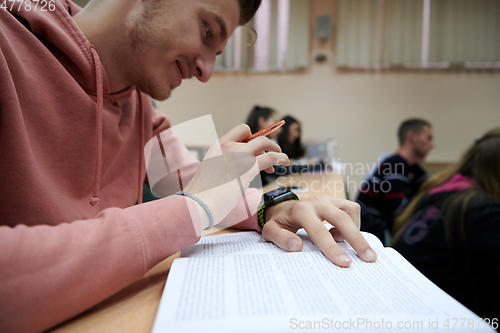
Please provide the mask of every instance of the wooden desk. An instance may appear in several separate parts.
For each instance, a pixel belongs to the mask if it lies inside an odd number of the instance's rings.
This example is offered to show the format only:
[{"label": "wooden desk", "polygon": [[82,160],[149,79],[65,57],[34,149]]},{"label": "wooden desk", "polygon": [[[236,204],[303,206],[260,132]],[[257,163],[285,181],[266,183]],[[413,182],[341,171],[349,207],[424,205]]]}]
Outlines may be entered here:
[{"label": "wooden desk", "polygon": [[[49,331],[53,333],[69,332],[74,333],[80,332],[133,333],[150,333],[152,329],[168,273],[174,259],[179,257],[180,252],[163,261],[153,268],[142,278],[106,300],[74,318]],[[278,187],[287,186],[298,186],[307,187],[309,191],[296,193],[302,200],[315,195],[326,195],[338,198],[345,198],[345,190],[341,175],[335,174],[317,174],[305,175],[297,174],[279,178],[277,182],[269,184],[262,190],[266,192]],[[228,228],[211,234],[234,232]]]}]

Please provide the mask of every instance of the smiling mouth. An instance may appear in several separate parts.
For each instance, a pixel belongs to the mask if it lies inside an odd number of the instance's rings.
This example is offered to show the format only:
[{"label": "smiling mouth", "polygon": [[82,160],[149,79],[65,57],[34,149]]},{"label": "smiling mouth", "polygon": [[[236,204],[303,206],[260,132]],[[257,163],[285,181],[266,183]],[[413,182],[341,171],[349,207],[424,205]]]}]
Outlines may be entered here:
[{"label": "smiling mouth", "polygon": [[183,77],[182,69],[180,65],[179,61],[176,61],[176,65],[177,65],[181,75],[181,81]]},{"label": "smiling mouth", "polygon": [[178,70],[178,76],[175,80],[175,82],[172,82],[171,89],[172,90],[181,85],[182,84],[183,76],[182,69],[178,61],[176,61],[176,65]]},{"label": "smiling mouth", "polygon": [[186,79],[190,76],[189,75],[186,70],[182,65],[182,63],[178,60],[177,59],[176,63],[179,68],[181,75],[182,80]]}]

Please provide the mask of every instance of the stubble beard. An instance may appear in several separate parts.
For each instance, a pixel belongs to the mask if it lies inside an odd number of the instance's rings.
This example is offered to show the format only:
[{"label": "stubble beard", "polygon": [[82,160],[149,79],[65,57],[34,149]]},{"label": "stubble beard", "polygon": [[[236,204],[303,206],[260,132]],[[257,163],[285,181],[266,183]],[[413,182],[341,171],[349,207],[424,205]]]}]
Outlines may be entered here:
[{"label": "stubble beard", "polygon": [[424,151],[424,149],[419,147],[415,147],[414,150],[414,157],[415,155],[417,159],[422,162],[425,160],[426,156],[428,153],[428,151]]},{"label": "stubble beard", "polygon": [[128,34],[128,40],[126,44],[130,46],[129,58],[127,63],[132,65],[129,71],[132,84],[140,90],[155,99],[161,101],[165,100],[170,97],[173,87],[162,80],[152,76],[148,76],[142,68],[143,68],[142,60],[146,58],[148,51],[155,47],[154,43],[151,37],[154,33],[154,24],[150,23],[153,21],[152,17],[154,14],[146,10],[129,29]]},{"label": "stubble beard", "polygon": [[173,87],[165,88],[165,84],[163,84],[157,80],[151,78],[149,79],[144,76],[140,76],[138,80],[137,87],[141,91],[149,95],[154,99],[159,101],[163,101],[169,98],[173,89]]}]

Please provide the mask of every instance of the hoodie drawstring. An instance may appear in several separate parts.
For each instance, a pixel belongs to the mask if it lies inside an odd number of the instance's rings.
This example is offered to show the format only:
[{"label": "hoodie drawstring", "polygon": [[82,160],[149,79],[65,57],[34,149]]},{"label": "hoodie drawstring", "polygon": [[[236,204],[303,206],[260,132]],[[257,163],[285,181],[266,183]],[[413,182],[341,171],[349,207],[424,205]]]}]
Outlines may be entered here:
[{"label": "hoodie drawstring", "polygon": [[91,53],[94,61],[94,66],[96,78],[97,94],[96,121],[96,166],[94,180],[94,188],[93,195],[89,202],[92,206],[96,205],[99,201],[99,194],[101,177],[102,157],[102,121],[103,99],[103,86],[102,79],[101,64],[100,59],[96,51],[92,45],[91,49]]},{"label": "hoodie drawstring", "polygon": [[[91,52],[94,62],[94,66],[96,78],[97,94],[96,121],[96,166],[94,178],[94,186],[93,195],[88,202],[93,206],[99,202],[99,195],[101,178],[102,158],[102,131],[103,93],[103,85],[100,58],[92,45]],[[140,91],[136,87],[136,91],[138,96],[138,103],[140,122],[140,135],[139,158],[138,185],[138,204],[142,203],[142,185],[144,181],[142,177],[143,169],[145,164],[143,151],[144,147],[144,118],[142,104],[142,97]]]},{"label": "hoodie drawstring", "polygon": [[138,203],[141,204],[142,202],[143,190],[143,186],[144,180],[142,176],[143,168],[145,164],[143,151],[145,143],[144,142],[144,118],[142,104],[142,99],[141,92],[136,87],[136,91],[138,96],[139,111],[140,123],[140,137],[139,158],[139,162],[138,185]]}]

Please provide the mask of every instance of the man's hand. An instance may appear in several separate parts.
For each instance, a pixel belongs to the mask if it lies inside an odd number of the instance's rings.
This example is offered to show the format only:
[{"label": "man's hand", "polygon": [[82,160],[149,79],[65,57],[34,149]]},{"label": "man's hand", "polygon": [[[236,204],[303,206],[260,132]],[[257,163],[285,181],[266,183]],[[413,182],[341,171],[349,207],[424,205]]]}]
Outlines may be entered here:
[{"label": "man's hand", "polygon": [[246,143],[241,142],[252,134],[248,125],[244,124],[239,124],[219,139],[218,145],[215,145],[210,148],[207,154],[208,158],[219,155],[221,153],[218,149],[219,145],[222,153],[237,152],[243,152],[253,155],[257,160],[259,170],[264,170],[269,173],[275,172],[274,171],[273,165],[278,165],[287,166],[291,164],[287,155],[281,152],[280,146],[266,137],[264,136],[258,137]]},{"label": "man's hand", "polygon": [[[323,196],[321,197],[313,197],[306,200],[294,201],[288,201],[269,207],[266,211],[267,222],[262,231],[262,235],[267,241],[271,241],[284,250],[296,252],[301,251],[303,246],[302,240],[296,233],[297,229],[304,228],[314,243],[318,245],[329,260],[339,266],[346,267],[351,264],[351,260],[338,245],[335,240],[347,240],[363,261],[370,262],[375,261],[377,257],[360,232],[360,207],[356,202]],[[323,224],[324,219],[335,227],[328,231]]]},{"label": "man's hand", "polygon": [[[240,201],[250,183],[261,170],[273,172],[273,165],[289,165],[290,161],[286,155],[282,153],[279,146],[266,137],[259,137],[247,143],[241,142],[252,134],[247,125],[242,124],[237,126],[225,135],[215,144],[211,146],[206,156],[199,166],[196,173],[184,190],[194,195],[203,201],[210,209],[215,224],[217,224],[227,216]],[[202,227],[208,226],[208,217],[203,207],[196,203],[195,208],[202,220]]]}]

